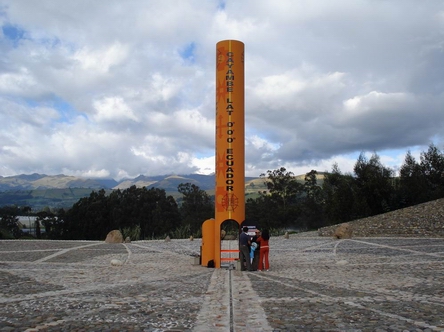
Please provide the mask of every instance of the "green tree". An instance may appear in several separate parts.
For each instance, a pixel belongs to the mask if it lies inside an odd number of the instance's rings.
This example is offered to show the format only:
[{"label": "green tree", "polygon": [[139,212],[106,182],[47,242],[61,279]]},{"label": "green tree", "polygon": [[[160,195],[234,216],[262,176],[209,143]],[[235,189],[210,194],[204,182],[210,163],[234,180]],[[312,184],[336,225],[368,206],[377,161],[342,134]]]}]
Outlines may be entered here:
[{"label": "green tree", "polygon": [[5,206],[0,209],[0,238],[8,238],[12,236],[17,239],[21,236],[21,231],[19,226],[17,217],[20,211],[18,207],[14,206]]},{"label": "green tree", "polygon": [[35,231],[36,237],[37,239],[41,239],[41,232],[40,223],[37,219],[35,222]]},{"label": "green tree", "polygon": [[101,190],[91,192],[90,197],[81,198],[66,214],[63,232],[63,238],[68,239],[91,240],[105,239],[110,221],[110,211],[108,207],[106,192],[102,188]]},{"label": "green tree", "polygon": [[139,215],[140,225],[142,232],[142,236],[145,238],[150,237],[156,237],[163,236],[172,232],[176,228],[180,226],[181,221],[181,217],[177,203],[172,196],[166,196],[165,190],[157,188],[152,188],[148,190],[143,187],[143,194],[141,197],[141,207],[139,210]]},{"label": "green tree", "polygon": [[51,213],[49,209],[45,209],[37,213],[36,224],[36,235],[38,239],[42,237],[40,226],[44,226],[45,230],[44,237],[50,239],[61,239],[62,237],[64,222],[63,218],[65,212],[62,208],[57,211]]},{"label": "green tree", "polygon": [[199,231],[203,222],[208,219],[214,217],[214,202],[210,196],[203,190],[202,190],[196,185],[189,183],[180,183],[177,191],[183,195],[182,203],[179,209],[182,219],[182,225],[190,225],[190,230],[193,234]]},{"label": "green tree", "polygon": [[300,203],[304,192],[304,186],[298,182],[293,173],[294,172],[287,171],[283,166],[275,170],[269,170],[259,176],[264,179],[265,186],[266,185],[269,193],[263,191],[262,195],[270,195],[271,201],[275,203],[276,208],[274,209],[275,213],[274,215],[278,222],[283,227],[303,227],[303,226],[298,219],[301,213],[301,207]]},{"label": "green tree", "polygon": [[145,187],[139,188],[132,186],[124,191],[116,190],[110,194],[108,200],[108,204],[110,211],[110,221],[107,230],[108,232],[113,229],[123,229],[136,231],[142,239],[162,236],[168,232],[170,227],[174,227],[180,223],[180,217],[177,206],[171,196],[166,196],[164,189],[154,188],[148,189]]},{"label": "green tree", "polygon": [[275,170],[269,170],[265,173],[261,173],[260,177],[263,178],[269,192],[273,198],[280,202],[280,205],[285,209],[289,204],[294,203],[299,196],[303,190],[303,185],[298,182],[295,177],[293,172],[287,171],[285,167],[281,167]]},{"label": "green tree", "polygon": [[427,152],[422,152],[420,158],[420,167],[426,181],[427,191],[427,200],[432,200],[444,197],[444,156],[438,148],[432,144],[430,144]]},{"label": "green tree", "polygon": [[400,169],[400,194],[401,206],[405,207],[421,203],[427,201],[427,183],[425,178],[425,174],[422,172],[420,164],[417,163],[415,159],[412,155],[410,151],[408,151],[403,164]]},{"label": "green tree", "polygon": [[325,199],[325,209],[326,223],[331,225],[352,220],[358,217],[359,214],[355,212],[355,208],[356,194],[357,190],[355,180],[351,174],[342,174],[336,162],[332,167],[332,171],[326,174],[323,183],[323,192]]},{"label": "green tree", "polygon": [[325,201],[322,188],[317,184],[317,176],[318,174],[316,170],[312,170],[306,174],[304,179],[305,181],[304,188],[305,196],[301,205],[301,211],[302,211],[300,219],[304,229],[316,229],[320,227],[324,226],[325,221],[324,210]]},{"label": "green tree", "polygon": [[356,177],[356,181],[359,197],[357,208],[364,212],[362,217],[384,213],[390,211],[393,203],[394,191],[392,184],[393,174],[394,172],[390,169],[384,166],[380,161],[380,158],[375,152],[368,161],[362,152],[354,166],[354,170]]},{"label": "green tree", "polygon": [[172,196],[167,197],[164,190],[156,188],[138,188],[133,186],[125,190],[115,190],[108,197],[103,189],[98,192],[92,192],[89,197],[80,199],[66,214],[65,219],[63,237],[71,239],[86,239],[97,240],[104,239],[109,231],[116,229],[137,230],[140,238],[158,237],[168,233],[180,225],[180,216],[176,202]]},{"label": "green tree", "polygon": [[252,220],[256,221],[258,225],[262,228],[272,229],[281,227],[282,222],[278,214],[278,208],[276,203],[272,200],[270,195],[260,193],[260,196],[254,199],[252,198],[247,199],[245,209],[246,220]]}]

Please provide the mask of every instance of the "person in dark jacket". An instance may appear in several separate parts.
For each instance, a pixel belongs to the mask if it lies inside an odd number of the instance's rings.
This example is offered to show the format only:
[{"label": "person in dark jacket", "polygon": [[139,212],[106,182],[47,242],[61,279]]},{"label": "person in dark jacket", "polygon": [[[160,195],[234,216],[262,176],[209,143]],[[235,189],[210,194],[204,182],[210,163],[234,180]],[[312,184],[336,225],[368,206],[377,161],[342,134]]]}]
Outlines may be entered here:
[{"label": "person in dark jacket", "polygon": [[252,269],[250,261],[250,246],[251,242],[250,237],[247,233],[248,231],[248,227],[243,227],[243,232],[240,234],[239,239],[239,250],[241,266],[241,270],[243,271],[248,270],[248,271],[252,271]]}]

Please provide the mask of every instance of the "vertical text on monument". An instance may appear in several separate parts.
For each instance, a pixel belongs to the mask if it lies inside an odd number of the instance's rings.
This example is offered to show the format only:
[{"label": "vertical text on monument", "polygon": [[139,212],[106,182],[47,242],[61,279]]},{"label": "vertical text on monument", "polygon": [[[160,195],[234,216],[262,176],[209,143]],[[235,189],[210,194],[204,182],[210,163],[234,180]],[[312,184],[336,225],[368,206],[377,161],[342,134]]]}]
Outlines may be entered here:
[{"label": "vertical text on monument", "polygon": [[245,212],[244,183],[245,156],[244,137],[244,45],[241,41],[228,40],[217,43],[216,74],[216,194],[216,220],[218,213],[222,214],[221,219],[233,219],[243,221]]}]

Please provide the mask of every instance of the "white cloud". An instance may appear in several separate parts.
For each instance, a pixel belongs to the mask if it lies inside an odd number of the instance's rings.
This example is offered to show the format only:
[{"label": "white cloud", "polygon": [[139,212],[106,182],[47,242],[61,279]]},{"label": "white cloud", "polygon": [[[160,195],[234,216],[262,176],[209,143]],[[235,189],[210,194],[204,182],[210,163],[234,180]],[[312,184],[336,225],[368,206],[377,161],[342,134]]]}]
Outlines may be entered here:
[{"label": "white cloud", "polygon": [[192,166],[195,167],[197,175],[198,174],[204,174],[208,175],[211,174],[215,172],[215,156],[213,155],[214,156],[198,158],[194,157],[191,162]]},{"label": "white cloud", "polygon": [[86,46],[76,51],[72,58],[74,60],[79,62],[81,69],[87,71],[92,75],[95,71],[99,74],[103,74],[108,73],[112,66],[117,66],[124,62],[128,55],[128,47],[116,41],[115,43],[105,48],[89,50]]},{"label": "white cloud", "polygon": [[121,178],[130,176],[198,172],[207,174],[214,171],[215,49],[218,40],[237,39],[245,42],[246,96],[246,172],[249,177],[282,166],[298,174],[313,169],[328,170],[335,161],[343,171],[351,171],[360,151],[381,152],[381,160],[394,167],[403,160],[403,152],[426,150],[429,142],[444,143],[444,96],[443,9],[441,0],[419,1],[324,0],[278,1],[272,5],[264,0],[227,1],[222,9],[217,0],[155,1],[80,1],[59,3],[53,1],[5,0],[0,21],[4,28],[0,36],[0,122],[0,157],[2,161],[0,176],[32,172]]},{"label": "white cloud", "polygon": [[97,122],[106,121],[118,120],[123,119],[129,119],[134,121],[138,121],[138,120],[134,113],[121,97],[107,97],[100,100],[94,101],[93,104],[94,107],[97,112],[94,117]]},{"label": "white cloud", "polygon": [[18,71],[14,72],[6,72],[0,74],[0,91],[2,94],[11,95],[25,96],[30,95],[36,95],[30,91],[35,90],[39,90],[38,84],[35,79],[30,73],[28,69],[21,67]]}]

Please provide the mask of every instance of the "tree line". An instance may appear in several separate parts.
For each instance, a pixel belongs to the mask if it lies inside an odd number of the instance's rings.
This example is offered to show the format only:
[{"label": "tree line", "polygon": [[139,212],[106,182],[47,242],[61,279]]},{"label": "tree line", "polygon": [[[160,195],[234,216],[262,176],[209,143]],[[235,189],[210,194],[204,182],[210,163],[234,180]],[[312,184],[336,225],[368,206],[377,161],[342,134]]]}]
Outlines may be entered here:
[{"label": "tree line", "polygon": [[353,174],[343,174],[337,164],[333,164],[331,172],[325,173],[322,185],[318,184],[318,172],[313,170],[305,175],[305,183],[300,183],[295,179],[294,174],[283,168],[271,171],[261,175],[266,182],[268,191],[262,193],[258,199],[249,199],[246,204],[246,213],[249,218],[256,220],[264,227],[271,228],[275,227],[294,228],[302,230],[314,229],[380,214],[437,199],[444,197],[444,155],[437,147],[431,144],[427,151],[421,152],[419,162],[414,158],[409,150],[406,155],[404,162],[399,170],[399,176],[395,176],[395,170],[383,165],[377,153],[373,153],[368,160],[364,153],[360,154],[353,168]]},{"label": "tree line", "polygon": [[[180,206],[171,195],[167,196],[165,190],[157,188],[146,189],[146,187],[138,188],[134,186],[124,190],[116,190],[107,195],[105,190],[94,191],[87,197],[82,198],[66,211],[62,209],[51,211],[47,209],[36,214],[35,228],[36,237],[41,238],[73,240],[103,240],[109,231],[116,229],[120,229],[125,237],[129,236],[132,240],[164,238],[166,235],[183,238],[191,235],[200,236],[200,228],[203,221],[214,216],[214,201],[205,191],[193,184],[187,183],[178,185],[178,190],[182,195]],[[20,231],[17,216],[29,214],[29,208],[21,208],[14,206],[0,207],[0,238],[11,237],[18,238],[24,233]]]},{"label": "tree line", "polygon": [[[353,168],[353,173],[342,173],[337,164],[333,164],[331,172],[318,173],[315,169],[307,173],[302,183],[297,180],[293,173],[282,167],[260,175],[268,189],[260,192],[257,197],[246,199],[246,219],[255,221],[258,226],[271,229],[308,230],[375,215],[414,205],[444,197],[444,154],[431,143],[427,151],[421,152],[419,162],[408,151],[397,177],[394,170],[383,165],[377,153],[373,153],[369,159],[361,152]],[[194,184],[184,183],[178,186],[178,191],[183,197],[177,201],[171,196],[167,196],[165,190],[157,188],[137,188],[133,186],[124,190],[115,190],[107,196],[105,190],[93,191],[88,197],[82,198],[68,210],[41,211],[36,214],[36,236],[54,239],[62,239],[103,240],[110,230],[120,229],[125,237],[129,236],[132,240],[165,238],[166,234],[174,238],[201,237],[201,222],[214,217],[214,198]],[[27,208],[10,206],[0,208],[0,238],[6,234],[16,238],[21,236],[16,216],[31,212]],[[323,182],[319,183],[322,174]]]}]

